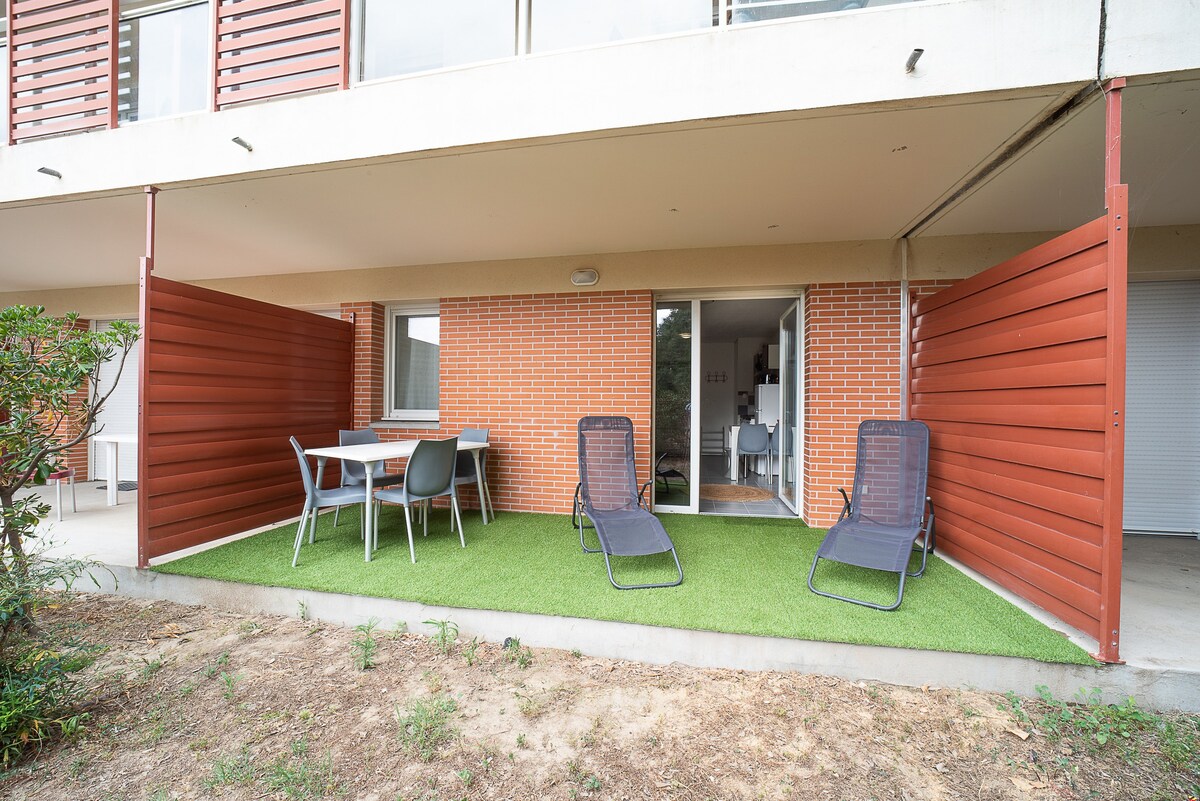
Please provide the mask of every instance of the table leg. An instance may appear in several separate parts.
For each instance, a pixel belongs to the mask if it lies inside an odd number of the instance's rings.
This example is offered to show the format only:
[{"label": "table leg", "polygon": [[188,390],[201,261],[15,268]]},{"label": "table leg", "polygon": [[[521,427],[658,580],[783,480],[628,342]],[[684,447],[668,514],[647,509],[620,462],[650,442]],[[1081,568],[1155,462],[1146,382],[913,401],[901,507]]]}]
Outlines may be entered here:
[{"label": "table leg", "polygon": [[364,462],[365,472],[365,500],[362,518],[364,523],[365,561],[371,561],[373,549],[377,544],[373,541],[375,537],[373,495],[373,475],[376,462]]},{"label": "table leg", "polygon": [[739,432],[740,426],[731,426],[730,473],[731,483],[736,485],[739,481],[739,472],[738,445]]},{"label": "table leg", "polygon": [[108,483],[107,484],[107,506],[118,506],[118,466],[119,443],[112,441],[106,443],[107,447],[106,454]]},{"label": "table leg", "polygon": [[480,449],[473,449],[472,451],[477,478],[477,484],[481,508],[483,522],[486,526],[488,522],[487,503],[487,497],[485,493],[485,481],[481,463]]}]

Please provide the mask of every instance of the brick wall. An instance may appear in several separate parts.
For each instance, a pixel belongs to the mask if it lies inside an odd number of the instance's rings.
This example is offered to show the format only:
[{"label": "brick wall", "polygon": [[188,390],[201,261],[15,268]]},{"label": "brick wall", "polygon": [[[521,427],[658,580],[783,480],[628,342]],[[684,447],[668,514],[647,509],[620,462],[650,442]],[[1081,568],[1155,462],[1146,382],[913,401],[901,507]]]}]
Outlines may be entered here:
[{"label": "brick wall", "polygon": [[[441,300],[440,405],[438,428],[391,428],[378,431],[383,439],[448,437],[468,426],[491,428],[488,462],[489,486],[496,509],[568,513],[577,479],[576,426],[579,417],[591,414],[622,414],[633,420],[640,477],[649,478],[652,395],[653,299],[649,291],[608,292],[451,298]],[[343,305],[343,318],[355,312],[356,354],[354,405],[355,427],[364,427],[380,418],[383,406],[384,310],[373,302]]]},{"label": "brick wall", "polygon": [[810,525],[828,527],[835,522],[843,504],[836,488],[844,487],[849,493],[853,478],[858,423],[867,418],[894,419],[900,417],[901,335],[900,283],[894,282],[815,284],[808,289],[805,301],[806,348],[805,355],[805,426],[804,447],[806,475],[803,516]]}]

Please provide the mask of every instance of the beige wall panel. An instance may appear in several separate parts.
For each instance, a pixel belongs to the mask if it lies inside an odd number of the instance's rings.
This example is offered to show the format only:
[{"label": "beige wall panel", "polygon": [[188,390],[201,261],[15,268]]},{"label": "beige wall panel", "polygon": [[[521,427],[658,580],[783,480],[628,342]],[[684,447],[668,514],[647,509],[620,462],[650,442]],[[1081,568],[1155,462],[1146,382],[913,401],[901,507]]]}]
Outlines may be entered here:
[{"label": "beige wall panel", "polygon": [[[574,269],[592,267],[600,273],[599,283],[577,291],[628,290],[721,290],[792,287],[815,283],[891,281],[900,280],[900,246],[896,240],[626,253],[265,276],[197,282],[206,287],[280,305],[316,309],[335,309],[340,303],[367,300],[384,302],[451,297],[574,291],[569,276]],[[1055,232],[921,238],[911,239],[908,277],[912,280],[960,279],[975,274],[1053,237]],[[1176,280],[1200,278],[1200,225],[1135,229],[1130,236],[1130,274],[1132,280]],[[136,285],[18,293],[0,293],[0,305],[43,304],[55,315],[74,310],[91,319],[136,314],[138,296]]]}]

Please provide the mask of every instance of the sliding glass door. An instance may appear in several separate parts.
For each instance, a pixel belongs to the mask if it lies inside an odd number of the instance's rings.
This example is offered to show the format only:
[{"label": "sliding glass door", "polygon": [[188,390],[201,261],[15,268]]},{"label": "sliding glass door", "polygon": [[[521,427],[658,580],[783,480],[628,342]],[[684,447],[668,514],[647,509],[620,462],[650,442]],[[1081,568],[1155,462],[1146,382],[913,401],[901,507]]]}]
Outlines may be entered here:
[{"label": "sliding glass door", "polygon": [[697,301],[657,302],[656,310],[655,382],[654,393],[654,499],[656,508],[681,511],[698,511],[698,447],[699,430],[697,424],[699,383],[696,367],[699,356],[699,305]]},{"label": "sliding glass door", "polygon": [[803,397],[801,337],[802,317],[800,302],[796,301],[780,318],[779,325],[780,349],[780,421],[775,436],[780,458],[780,467],[778,495],[787,507],[798,514],[801,504],[800,493],[803,485],[802,464],[801,422],[803,414],[802,401]]}]

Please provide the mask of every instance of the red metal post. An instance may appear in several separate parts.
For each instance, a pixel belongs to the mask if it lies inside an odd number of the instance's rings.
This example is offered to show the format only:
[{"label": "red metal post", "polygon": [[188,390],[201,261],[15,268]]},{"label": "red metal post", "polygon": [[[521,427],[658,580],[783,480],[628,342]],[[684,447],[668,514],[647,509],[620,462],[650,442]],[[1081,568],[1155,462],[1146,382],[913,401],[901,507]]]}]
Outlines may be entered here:
[{"label": "red metal post", "polygon": [[340,13],[341,21],[341,51],[340,55],[341,59],[340,66],[341,72],[340,89],[348,89],[350,85],[351,66],[350,61],[351,44],[350,40],[351,36],[350,0],[343,0]]},{"label": "red metal post", "polygon": [[212,13],[211,60],[211,73],[212,81],[211,85],[212,97],[211,111],[220,111],[219,96],[219,84],[220,70],[218,66],[219,60],[220,24],[222,0],[214,0]]},{"label": "red metal post", "polygon": [[117,119],[118,111],[119,39],[120,7],[120,0],[111,0],[108,11],[108,110],[107,129],[115,129],[118,125]]},{"label": "red metal post", "polygon": [[1099,660],[1106,662],[1119,662],[1121,583],[1122,573],[1125,403],[1128,257],[1128,187],[1121,183],[1121,91],[1126,82],[1124,78],[1115,78],[1105,84],[1106,112],[1106,144],[1105,197],[1107,212],[1107,257],[1106,361],[1105,402],[1111,418],[1105,432],[1104,469],[1104,495],[1101,562]]},{"label": "red metal post", "polygon": [[138,568],[149,568],[149,484],[147,480],[149,468],[148,452],[149,448],[147,419],[145,413],[148,398],[151,342],[149,335],[150,326],[149,315],[151,287],[155,245],[156,187],[146,186],[144,190],[146,197],[146,253],[140,260],[139,287],[139,321],[141,329],[141,356],[139,364],[138,389],[138,429],[137,452],[139,488],[137,498]]},{"label": "red metal post", "polygon": [[1121,183],[1121,130],[1122,108],[1121,90],[1126,86],[1125,78],[1114,78],[1105,83],[1103,89],[1106,102],[1106,138],[1105,161],[1105,191]]},{"label": "red metal post", "polygon": [[15,20],[14,3],[10,1],[7,5],[7,30],[9,41],[6,54],[8,63],[7,73],[9,80],[6,87],[5,102],[7,113],[7,130],[6,135],[7,143],[11,146],[15,144],[15,125],[12,121],[14,110],[13,99],[16,93],[15,86],[16,82],[13,74],[16,64],[16,48],[12,43]]}]

